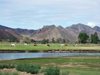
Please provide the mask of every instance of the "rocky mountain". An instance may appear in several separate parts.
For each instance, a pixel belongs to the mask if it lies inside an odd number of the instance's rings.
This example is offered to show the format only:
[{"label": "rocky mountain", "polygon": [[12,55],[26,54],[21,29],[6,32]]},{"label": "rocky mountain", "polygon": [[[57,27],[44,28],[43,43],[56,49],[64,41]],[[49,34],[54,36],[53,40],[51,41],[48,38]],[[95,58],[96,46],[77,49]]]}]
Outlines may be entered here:
[{"label": "rocky mountain", "polygon": [[100,37],[100,32],[96,30],[95,29],[83,24],[79,24],[81,23],[77,24],[73,24],[72,26],[64,28],[61,26],[56,27],[55,25],[45,26],[42,28],[32,33],[32,35],[30,37],[35,40],[43,40],[44,38],[47,39],[51,40],[53,37],[56,41],[56,39],[61,39],[59,40],[63,39],[66,39],[66,41],[78,41],[78,37],[79,33],[86,32],[90,37],[92,33],[93,35],[96,31],[98,33],[99,39]]},{"label": "rocky mountain", "polygon": [[55,40],[60,39],[58,40],[66,39],[66,41],[78,41],[78,37],[79,33],[84,32],[85,32],[90,36],[96,32],[98,33],[99,39],[100,37],[100,27],[96,26],[93,28],[92,28],[87,25],[85,25],[80,23],[78,24],[74,24],[71,26],[64,28],[61,26],[56,27],[55,25],[51,25],[47,26],[49,25],[43,27],[43,28],[36,30],[21,29],[19,28],[15,29],[8,27],[7,27],[0,25],[0,29],[3,29],[1,30],[0,31],[0,38],[15,38],[19,39],[23,36],[21,36],[18,34],[30,35],[30,38],[38,41],[45,39],[49,39],[51,41],[53,37]]},{"label": "rocky mountain", "polygon": [[14,30],[14,31],[20,34],[26,35],[30,35],[35,31],[37,30],[31,30],[25,29],[17,28],[12,30]]},{"label": "rocky mountain", "polygon": [[66,39],[66,41],[71,41],[69,40],[76,41],[77,40],[76,36],[75,38],[73,34],[72,36],[69,31],[68,31],[64,28],[60,26],[56,27],[55,25],[50,25],[52,26],[45,26],[41,29],[38,30],[34,32],[33,33],[30,37],[35,40],[40,40],[47,39],[51,40],[53,37],[56,41],[58,39],[63,40],[61,39]]},{"label": "rocky mountain", "polygon": [[0,24],[0,29],[4,30],[8,29],[12,29],[12,28],[1,25]]},{"label": "rocky mountain", "polygon": [[100,27],[96,26],[93,28],[93,29],[100,32]]},{"label": "rocky mountain", "polygon": [[10,29],[8,30],[4,30],[13,36],[17,39],[21,39],[23,36],[20,34]]},{"label": "rocky mountain", "polygon": [[10,29],[6,30],[0,29],[0,38],[3,39],[21,39],[22,38],[22,34],[21,36],[19,33],[17,33],[14,31]]},{"label": "rocky mountain", "polygon": [[5,30],[10,29],[20,34],[26,35],[30,35],[35,31],[37,30],[30,30],[26,29],[16,28],[16,29],[8,27],[1,25],[0,24],[0,29],[1,29]]},{"label": "rocky mountain", "polygon": [[78,38],[79,33],[86,32],[90,37],[92,33],[93,35],[96,31],[98,33],[99,39],[100,37],[100,32],[97,30],[86,25],[82,24],[78,23],[80,24],[74,24],[71,26],[70,27],[66,27],[66,29],[72,32],[72,36],[73,35],[75,34]]}]

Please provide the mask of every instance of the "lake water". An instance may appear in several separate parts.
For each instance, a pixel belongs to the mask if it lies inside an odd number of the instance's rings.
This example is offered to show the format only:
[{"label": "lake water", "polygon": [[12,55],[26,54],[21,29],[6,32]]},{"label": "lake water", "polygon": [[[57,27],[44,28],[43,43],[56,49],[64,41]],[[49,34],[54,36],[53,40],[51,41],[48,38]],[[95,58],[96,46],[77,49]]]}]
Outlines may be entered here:
[{"label": "lake water", "polygon": [[59,57],[66,56],[70,56],[83,55],[100,55],[100,53],[0,53],[0,59],[17,59],[30,58],[38,58],[51,57]]}]

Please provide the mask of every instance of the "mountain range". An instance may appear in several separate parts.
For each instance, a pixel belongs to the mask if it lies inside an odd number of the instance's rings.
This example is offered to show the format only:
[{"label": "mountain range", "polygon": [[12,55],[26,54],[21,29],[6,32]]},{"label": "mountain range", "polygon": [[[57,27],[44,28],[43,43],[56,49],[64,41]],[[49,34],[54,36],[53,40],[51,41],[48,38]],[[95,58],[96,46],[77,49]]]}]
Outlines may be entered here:
[{"label": "mountain range", "polygon": [[29,35],[30,35],[35,31],[37,30],[31,30],[18,28],[12,28],[1,25],[0,24],[0,29],[6,30],[10,29],[20,34]]},{"label": "mountain range", "polygon": [[[45,39],[49,39],[51,41],[52,38],[56,39],[55,40],[59,39],[60,40],[65,39],[67,41],[78,41],[78,37],[79,33],[84,32],[86,32],[90,37],[92,33],[93,35],[96,31],[98,33],[99,39],[100,37],[100,27],[96,26],[93,28],[92,28],[89,26],[79,23],[78,24],[74,24],[71,26],[64,28],[62,26],[58,26],[52,25],[43,26],[43,28],[36,30],[31,30],[25,29],[15,28],[17,29],[7,27],[0,25],[0,29],[5,30],[9,30],[9,29],[19,34],[28,35],[31,37],[29,38],[39,41]],[[1,33],[0,35],[1,37]],[[14,37],[14,34],[13,35]]]},{"label": "mountain range", "polygon": [[23,36],[20,34],[10,29],[6,30],[0,29],[0,38],[3,39],[21,39]]}]

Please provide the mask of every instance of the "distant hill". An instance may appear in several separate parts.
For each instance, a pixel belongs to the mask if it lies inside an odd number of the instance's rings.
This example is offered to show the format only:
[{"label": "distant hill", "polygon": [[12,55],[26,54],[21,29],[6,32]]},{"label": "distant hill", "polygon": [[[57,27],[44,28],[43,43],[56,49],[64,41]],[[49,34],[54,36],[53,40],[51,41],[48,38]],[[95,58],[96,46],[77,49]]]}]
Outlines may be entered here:
[{"label": "distant hill", "polygon": [[1,25],[0,24],[0,29],[4,30],[8,29],[12,29],[12,28]]},{"label": "distant hill", "polygon": [[18,29],[13,29],[14,31],[20,34],[26,35],[30,35],[35,31],[37,30],[32,30],[24,29],[16,28]]},{"label": "distant hill", "polygon": [[93,29],[100,32],[100,27],[96,26],[93,28]]},{"label": "distant hill", "polygon": [[1,25],[0,24],[0,29],[7,30],[7,29],[11,29],[20,34],[26,35],[30,35],[35,31],[37,30],[30,30],[26,29],[16,28],[16,29],[8,27]]},{"label": "distant hill", "polygon": [[21,39],[23,36],[20,34],[10,29],[8,30],[4,30],[13,36],[18,39]]},{"label": "distant hill", "polygon": [[21,36],[19,33],[17,33],[14,31],[10,29],[11,30],[6,30],[0,29],[0,38],[3,39],[21,39],[22,38],[22,34]]}]

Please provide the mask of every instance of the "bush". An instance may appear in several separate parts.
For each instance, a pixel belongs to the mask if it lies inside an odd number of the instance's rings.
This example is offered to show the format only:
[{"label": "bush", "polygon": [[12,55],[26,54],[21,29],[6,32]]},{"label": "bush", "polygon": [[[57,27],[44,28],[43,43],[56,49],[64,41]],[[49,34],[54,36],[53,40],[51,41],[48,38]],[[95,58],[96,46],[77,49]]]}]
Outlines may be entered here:
[{"label": "bush", "polygon": [[34,65],[24,64],[20,64],[16,66],[16,69],[19,71],[24,71],[28,73],[35,74],[37,74],[39,70],[40,69],[42,68],[38,65]]},{"label": "bush", "polygon": [[46,69],[46,73],[43,75],[60,75],[60,69],[56,68],[58,67],[54,68],[56,67],[53,67]]},{"label": "bush", "polygon": [[15,67],[14,63],[13,65],[9,64],[3,64],[5,65],[0,65],[0,69],[7,68],[15,68]]}]

